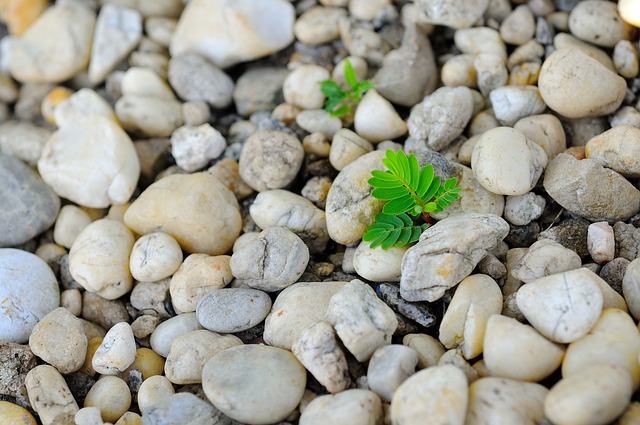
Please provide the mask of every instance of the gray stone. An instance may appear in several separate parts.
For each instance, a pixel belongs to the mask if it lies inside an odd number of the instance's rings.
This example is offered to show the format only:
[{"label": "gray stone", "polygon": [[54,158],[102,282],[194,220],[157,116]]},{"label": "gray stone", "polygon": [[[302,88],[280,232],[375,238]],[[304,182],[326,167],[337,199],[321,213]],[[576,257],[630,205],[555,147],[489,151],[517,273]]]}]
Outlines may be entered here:
[{"label": "gray stone", "polygon": [[441,87],[412,108],[407,124],[410,136],[418,142],[422,142],[435,151],[439,151],[445,148],[464,131],[473,114],[474,106],[473,98],[470,89],[466,87]]},{"label": "gray stone", "polygon": [[204,101],[215,108],[224,108],[230,105],[234,88],[233,80],[223,71],[198,54],[192,53],[187,53],[176,56],[173,56],[169,62],[168,79],[172,87],[181,98],[190,101]]},{"label": "gray stone", "polygon": [[487,251],[492,248],[508,235],[509,225],[501,218],[492,214],[462,214],[444,219],[428,229],[422,234],[418,243],[408,250],[403,259],[400,287],[402,297],[408,301],[427,301],[432,302],[441,298],[446,290],[456,285],[473,271],[478,262],[486,255]]},{"label": "gray stone", "polygon": [[383,401],[387,402],[391,402],[395,390],[410,376],[415,372],[418,361],[418,355],[415,350],[407,346],[395,344],[381,347],[375,351],[370,360],[367,371],[367,380],[369,388],[374,392],[380,396]]},{"label": "gray stone", "polygon": [[278,104],[283,102],[283,98],[282,89],[284,81],[289,72],[286,68],[264,67],[266,68],[256,68],[250,69],[241,75],[238,79],[232,95],[238,113],[244,116],[248,116],[257,111],[267,111],[271,110]]},{"label": "gray stone", "polygon": [[137,282],[131,292],[129,297],[131,306],[145,314],[155,316],[162,319],[168,318],[172,315],[166,310],[166,302],[168,298],[168,292],[171,279],[167,278],[153,282]]},{"label": "gray stone", "polygon": [[264,320],[271,309],[271,298],[264,292],[259,290],[247,288],[223,288],[213,290],[201,299],[196,309],[196,316],[203,327],[212,331],[222,333],[234,333],[250,329]]},{"label": "gray stone", "polygon": [[213,425],[231,425],[232,421],[209,403],[190,393],[184,392],[175,394],[160,400],[142,414],[142,425],[182,425],[186,424]]},{"label": "gray stone", "polygon": [[532,192],[529,192],[523,195],[519,195],[507,196],[505,204],[504,217],[509,223],[519,226],[527,225],[533,220],[535,220],[541,216],[546,205],[546,201],[543,197]]},{"label": "gray stone", "polygon": [[513,277],[526,283],[542,277],[575,269],[580,268],[582,264],[581,260],[578,254],[556,242],[548,239],[542,239],[532,244],[524,256],[516,263],[511,271]]},{"label": "gray stone", "polygon": [[23,343],[27,342],[34,327],[44,316],[59,306],[60,299],[58,286],[55,276],[47,264],[37,256],[28,252],[10,248],[1,248],[0,253],[0,297],[3,301],[3,313],[0,317],[0,340],[7,342]]},{"label": "gray stone", "polygon": [[398,325],[397,318],[391,309],[377,297],[371,287],[359,280],[353,280],[343,287],[332,297],[326,312],[326,320],[332,323],[344,345],[360,362],[368,360],[377,348],[391,343],[391,338]]},{"label": "gray stone", "polygon": [[546,170],[544,180],[544,187],[550,196],[562,206],[571,212],[592,221],[626,220],[635,214],[640,210],[640,191],[622,176],[614,171],[604,168],[598,161],[589,159],[579,160],[569,154],[560,154],[549,163]]},{"label": "gray stone", "polygon": [[0,394],[13,397],[20,397],[25,391],[25,380],[27,373],[37,365],[37,358],[31,351],[28,346],[9,342],[1,342],[0,347]]},{"label": "gray stone", "polygon": [[550,239],[559,243],[565,247],[574,251],[580,256],[583,257],[589,255],[587,241],[588,228],[590,224],[586,219],[568,219],[553,227],[539,233],[538,239]]},{"label": "gray stone", "polygon": [[164,357],[168,355],[170,351],[171,345],[177,337],[202,328],[198,321],[195,313],[184,313],[173,317],[159,324],[151,335],[150,342],[151,347],[155,352]]},{"label": "gray stone", "polygon": [[425,327],[429,327],[435,325],[436,321],[436,316],[432,307],[426,304],[408,302],[401,297],[398,285],[386,283],[382,283],[377,286],[377,294],[390,308],[399,314]]},{"label": "gray stone", "polygon": [[461,3],[454,0],[447,0],[443,1],[433,0],[418,0],[416,4],[423,16],[423,20],[428,23],[448,26],[457,29],[466,28],[470,27],[478,21],[490,4],[490,0],[472,0]]},{"label": "gray stone", "polygon": [[615,223],[613,227],[616,248],[615,253],[615,257],[623,257],[630,261],[640,257],[640,230],[631,224],[624,223],[620,221]]},{"label": "gray stone", "polygon": [[0,154],[0,247],[15,246],[26,242],[52,226],[60,209],[60,199],[30,168],[17,159]]},{"label": "gray stone", "polygon": [[40,127],[30,122],[20,121],[8,121],[0,126],[0,152],[4,155],[10,156],[21,160],[31,165],[36,165],[45,144],[52,132],[49,128]]},{"label": "gray stone", "polygon": [[600,271],[599,276],[604,280],[617,292],[622,295],[623,293],[622,286],[624,277],[627,269],[631,261],[622,257],[618,257],[603,265]]},{"label": "gray stone", "polygon": [[271,292],[280,290],[295,283],[302,275],[309,261],[309,249],[299,237],[285,227],[273,226],[262,231],[258,237],[246,244],[232,255],[230,264],[232,273],[239,283],[245,284],[257,289]]}]

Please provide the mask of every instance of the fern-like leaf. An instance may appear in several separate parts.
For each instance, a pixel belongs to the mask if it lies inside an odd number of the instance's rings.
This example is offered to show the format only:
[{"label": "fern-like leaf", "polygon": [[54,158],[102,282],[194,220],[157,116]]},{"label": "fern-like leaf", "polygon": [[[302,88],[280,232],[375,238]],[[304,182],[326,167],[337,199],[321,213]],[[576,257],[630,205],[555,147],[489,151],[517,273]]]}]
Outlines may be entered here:
[{"label": "fern-like leaf", "polygon": [[384,249],[388,249],[395,246],[400,247],[417,241],[422,233],[428,225],[417,226],[413,224],[413,220],[406,214],[391,215],[381,212],[375,216],[375,223],[369,227],[367,233],[363,236],[363,240],[370,243],[370,247],[373,248],[380,246]]}]

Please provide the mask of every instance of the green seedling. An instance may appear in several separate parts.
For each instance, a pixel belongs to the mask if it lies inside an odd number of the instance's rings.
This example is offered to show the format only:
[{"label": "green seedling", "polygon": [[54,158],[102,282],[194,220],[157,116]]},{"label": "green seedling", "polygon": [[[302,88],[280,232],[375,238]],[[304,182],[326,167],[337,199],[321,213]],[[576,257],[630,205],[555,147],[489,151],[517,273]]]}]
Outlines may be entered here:
[{"label": "green seedling", "polygon": [[356,74],[348,58],[344,61],[344,74],[345,80],[351,88],[351,91],[344,91],[334,80],[325,80],[319,83],[322,93],[327,97],[324,110],[330,113],[331,117],[341,117],[352,112],[355,107],[361,100],[365,92],[375,87],[375,84],[369,80],[357,81]]},{"label": "green seedling", "polygon": [[[374,189],[371,194],[376,199],[387,201],[383,206],[382,211],[376,215],[374,223],[369,226],[363,238],[372,248],[380,246],[384,249],[388,249],[392,247],[400,247],[416,242],[419,238],[422,232],[428,228],[431,222],[430,214],[441,212],[457,199],[462,188],[456,187],[457,179],[453,177],[449,178],[441,186],[441,180],[439,176],[435,176],[433,166],[429,163],[421,169],[417,159],[413,153],[408,156],[402,151],[395,152],[391,150],[386,150],[386,158],[382,160],[388,171],[372,170],[372,176],[368,182]],[[417,223],[421,216],[424,220],[423,224]]]}]

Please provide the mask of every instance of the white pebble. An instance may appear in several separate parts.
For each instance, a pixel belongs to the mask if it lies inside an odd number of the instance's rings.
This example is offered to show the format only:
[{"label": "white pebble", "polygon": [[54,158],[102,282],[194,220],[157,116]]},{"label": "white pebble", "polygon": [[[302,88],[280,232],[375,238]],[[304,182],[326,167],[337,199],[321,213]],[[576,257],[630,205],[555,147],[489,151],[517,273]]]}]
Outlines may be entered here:
[{"label": "white pebble", "polygon": [[93,369],[97,372],[104,375],[115,375],[125,370],[132,364],[135,359],[136,353],[136,344],[131,326],[125,322],[119,322],[109,329],[102,342],[94,354],[92,360]]},{"label": "white pebble", "polygon": [[132,275],[136,280],[146,282],[153,282],[161,280],[173,275],[180,266],[182,262],[183,256],[181,248],[175,239],[166,233],[157,232],[148,234],[140,237],[135,243],[132,249],[130,257],[130,268]]}]

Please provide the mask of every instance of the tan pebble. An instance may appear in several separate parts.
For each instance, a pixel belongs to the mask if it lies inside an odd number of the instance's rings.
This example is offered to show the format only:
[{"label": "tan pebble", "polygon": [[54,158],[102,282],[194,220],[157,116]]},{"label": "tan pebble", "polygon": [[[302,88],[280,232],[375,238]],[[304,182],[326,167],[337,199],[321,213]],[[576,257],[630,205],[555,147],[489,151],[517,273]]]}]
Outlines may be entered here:
[{"label": "tan pebble", "polygon": [[127,413],[123,414],[120,418],[114,425],[142,425],[142,419],[140,415],[136,413],[132,412],[125,412]]},{"label": "tan pebble", "polygon": [[446,350],[442,343],[432,336],[425,334],[408,334],[404,336],[402,341],[404,345],[414,349],[418,355],[418,367],[422,369],[437,365],[440,359]]},{"label": "tan pebble", "polygon": [[15,404],[11,403],[7,401],[0,401],[0,419],[3,425],[37,425],[35,418],[25,409]]},{"label": "tan pebble", "polygon": [[93,406],[100,408],[103,420],[111,422],[116,422],[129,408],[131,404],[131,395],[129,387],[125,381],[115,376],[104,376],[93,385],[87,394],[84,403],[85,408]]},{"label": "tan pebble", "polygon": [[136,350],[136,355],[134,361],[124,373],[126,374],[133,369],[141,370],[143,381],[153,376],[160,375],[163,373],[165,361],[164,358],[149,348],[141,347]]},{"label": "tan pebble", "polygon": [[576,159],[581,160],[586,158],[585,153],[585,146],[573,146],[568,148],[563,152],[569,154],[575,157]]},{"label": "tan pebble", "polygon": [[62,86],[58,86],[52,90],[46,95],[42,101],[41,106],[41,112],[43,117],[48,123],[53,125],[55,124],[54,111],[57,106],[63,101],[69,98],[73,94],[72,90],[66,87]]},{"label": "tan pebble", "polygon": [[170,290],[172,301],[175,307],[182,312],[192,312],[196,311],[196,307],[201,298],[213,289],[219,289],[228,285],[234,277],[231,273],[230,262],[231,257],[226,255],[220,256],[211,256],[204,254],[191,254],[184,261],[175,273],[171,279]]},{"label": "tan pebble", "polygon": [[79,408],[69,388],[62,375],[53,367],[49,365],[40,365],[30,370],[25,379],[25,384],[30,403],[44,425],[51,425],[63,423],[73,423],[73,419]]},{"label": "tan pebble", "polygon": [[0,19],[6,24],[10,35],[17,36],[23,34],[28,27],[38,18],[48,5],[48,0],[2,0],[0,3]]},{"label": "tan pebble", "polygon": [[151,377],[143,382],[138,390],[137,401],[139,409],[143,415],[148,409],[161,400],[174,394],[175,392],[173,385],[165,376],[159,375]]},{"label": "tan pebble", "polygon": [[87,353],[85,359],[84,365],[81,367],[80,372],[84,373],[90,376],[95,375],[95,371],[92,364],[93,357],[96,351],[103,341],[103,337],[94,337],[88,341],[87,346]]},{"label": "tan pebble", "polygon": [[238,200],[245,199],[253,193],[253,189],[244,182],[240,176],[239,171],[239,166],[237,161],[231,158],[224,158],[208,169],[207,172],[215,177],[228,187],[228,189],[232,191]]},{"label": "tan pebble", "polygon": [[271,118],[278,119],[287,125],[292,124],[295,120],[297,115],[301,110],[300,108],[292,104],[288,103],[283,103],[278,105],[272,110],[271,114]]}]

